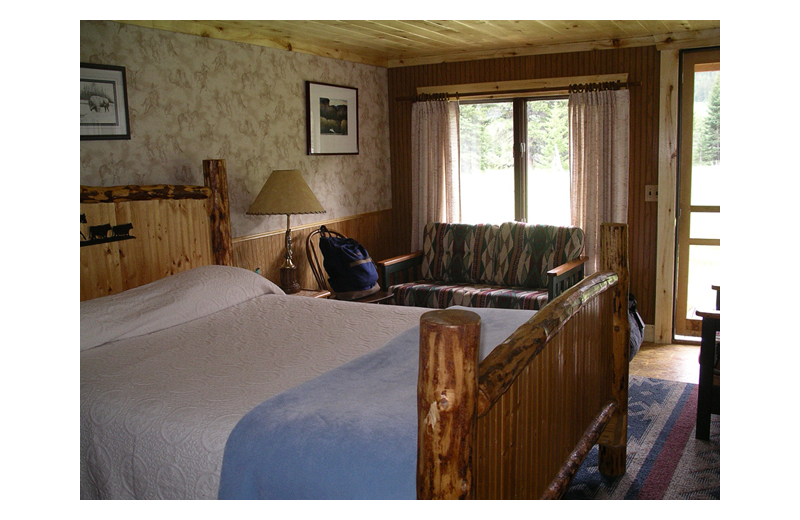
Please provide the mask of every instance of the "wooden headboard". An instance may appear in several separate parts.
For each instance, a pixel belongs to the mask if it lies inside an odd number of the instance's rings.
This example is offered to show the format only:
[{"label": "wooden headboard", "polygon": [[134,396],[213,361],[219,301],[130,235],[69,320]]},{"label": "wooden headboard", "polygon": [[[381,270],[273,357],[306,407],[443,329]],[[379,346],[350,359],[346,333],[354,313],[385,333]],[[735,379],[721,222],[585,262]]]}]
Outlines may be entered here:
[{"label": "wooden headboard", "polygon": [[194,267],[213,264],[233,265],[233,257],[225,160],[203,160],[204,186],[172,185],[100,187],[81,186],[81,253],[80,257],[81,301],[118,293]]}]

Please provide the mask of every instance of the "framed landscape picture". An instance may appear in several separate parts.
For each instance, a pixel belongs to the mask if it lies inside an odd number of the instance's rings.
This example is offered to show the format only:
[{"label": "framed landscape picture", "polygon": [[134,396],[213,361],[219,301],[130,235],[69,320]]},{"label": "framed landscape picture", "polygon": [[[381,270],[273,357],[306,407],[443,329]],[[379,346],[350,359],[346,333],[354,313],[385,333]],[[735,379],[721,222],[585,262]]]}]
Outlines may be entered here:
[{"label": "framed landscape picture", "polygon": [[358,154],[358,90],[354,88],[318,83],[306,82],[307,104],[307,121],[308,155]]},{"label": "framed landscape picture", "polygon": [[129,124],[125,68],[116,66],[81,63],[80,68],[80,140],[123,139],[130,139],[130,124]]}]

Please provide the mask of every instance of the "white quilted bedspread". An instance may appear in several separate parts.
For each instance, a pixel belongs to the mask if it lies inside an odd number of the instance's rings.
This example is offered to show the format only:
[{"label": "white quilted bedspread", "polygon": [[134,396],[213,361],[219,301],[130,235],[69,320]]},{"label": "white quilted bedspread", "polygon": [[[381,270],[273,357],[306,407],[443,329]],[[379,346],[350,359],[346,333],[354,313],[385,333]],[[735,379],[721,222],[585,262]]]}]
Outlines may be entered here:
[{"label": "white quilted bedspread", "polygon": [[229,308],[158,331],[101,345],[81,352],[81,498],[146,499],[216,499],[225,442],[233,427],[246,412],[266,399],[377,348],[397,334],[417,324],[427,309],[358,304],[269,293],[240,303]]}]

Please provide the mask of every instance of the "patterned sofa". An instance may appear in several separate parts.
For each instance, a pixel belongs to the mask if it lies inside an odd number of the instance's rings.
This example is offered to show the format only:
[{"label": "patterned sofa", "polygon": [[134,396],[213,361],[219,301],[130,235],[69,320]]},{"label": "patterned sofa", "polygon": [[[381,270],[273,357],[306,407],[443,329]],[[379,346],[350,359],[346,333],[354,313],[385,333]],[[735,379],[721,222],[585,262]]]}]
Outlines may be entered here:
[{"label": "patterned sofa", "polygon": [[561,292],[583,278],[583,267],[587,257],[582,257],[584,234],[580,228],[525,224],[520,222],[509,222],[498,225],[477,224],[428,223],[424,229],[423,251],[378,262],[383,288],[395,294],[392,303],[399,305],[444,308],[454,305],[538,310]]}]

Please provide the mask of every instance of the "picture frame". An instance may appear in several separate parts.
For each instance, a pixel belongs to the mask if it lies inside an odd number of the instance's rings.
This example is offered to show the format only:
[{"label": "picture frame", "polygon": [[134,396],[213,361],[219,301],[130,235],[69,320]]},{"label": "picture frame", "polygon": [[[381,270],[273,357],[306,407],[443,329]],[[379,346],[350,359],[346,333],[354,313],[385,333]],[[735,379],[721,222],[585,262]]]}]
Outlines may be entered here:
[{"label": "picture frame", "polygon": [[108,65],[80,63],[80,140],[131,139],[130,128],[125,67]]},{"label": "picture frame", "polygon": [[356,88],[306,81],[307,105],[307,131],[308,155],[343,155],[359,153],[358,120],[358,89]]}]

